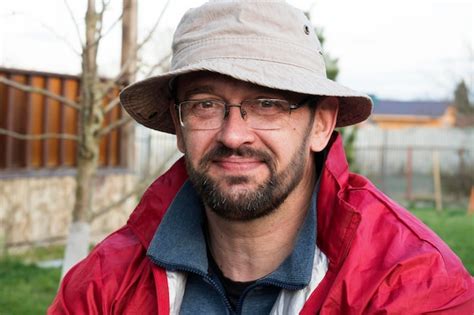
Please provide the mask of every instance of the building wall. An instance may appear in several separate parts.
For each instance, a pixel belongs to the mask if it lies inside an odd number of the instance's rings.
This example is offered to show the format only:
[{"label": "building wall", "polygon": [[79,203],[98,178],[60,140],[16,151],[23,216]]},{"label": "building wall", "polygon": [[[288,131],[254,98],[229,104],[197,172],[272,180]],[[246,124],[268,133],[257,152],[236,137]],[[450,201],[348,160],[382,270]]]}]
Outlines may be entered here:
[{"label": "building wall", "polygon": [[[0,180],[0,246],[12,249],[38,245],[64,242],[68,231],[74,199],[75,180],[73,176],[50,176],[48,177],[20,177]],[[136,176],[129,174],[109,174],[98,176],[95,184],[94,208],[97,210],[117,200],[127,192],[131,190],[136,180]],[[106,215],[97,218],[92,225],[92,241],[98,241],[108,234],[126,223],[127,219],[137,202],[137,198],[130,198],[120,206],[112,210]]]},{"label": "building wall", "polygon": [[[51,176],[52,170],[27,170],[13,171],[0,173],[0,230],[0,251],[6,247],[10,250],[26,248],[32,246],[59,243],[64,243],[67,235],[74,201],[75,177],[70,174],[76,172],[71,167],[67,176]],[[137,183],[145,181],[149,182],[153,181],[152,175],[166,171],[182,154],[177,150],[175,136],[154,131],[138,126],[136,130],[133,149],[126,152],[133,153],[135,162],[130,166],[130,172],[124,169],[100,171],[95,183],[95,196],[94,205],[95,211],[114,202],[133,189]],[[125,224],[129,216],[141,196],[137,195],[103,216],[96,219],[92,225],[92,241],[97,242],[113,231]]]}]

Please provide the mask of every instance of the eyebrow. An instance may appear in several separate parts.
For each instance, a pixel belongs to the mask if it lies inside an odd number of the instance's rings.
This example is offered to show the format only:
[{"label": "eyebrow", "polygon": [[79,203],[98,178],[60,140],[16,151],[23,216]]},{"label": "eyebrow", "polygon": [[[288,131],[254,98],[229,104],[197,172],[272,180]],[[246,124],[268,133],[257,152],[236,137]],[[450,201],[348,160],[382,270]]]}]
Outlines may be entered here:
[{"label": "eyebrow", "polygon": [[215,92],[215,90],[212,86],[208,85],[202,85],[204,86],[200,86],[193,88],[190,89],[186,91],[185,90],[184,97],[187,98],[193,95],[201,93],[210,93],[210,94]]}]

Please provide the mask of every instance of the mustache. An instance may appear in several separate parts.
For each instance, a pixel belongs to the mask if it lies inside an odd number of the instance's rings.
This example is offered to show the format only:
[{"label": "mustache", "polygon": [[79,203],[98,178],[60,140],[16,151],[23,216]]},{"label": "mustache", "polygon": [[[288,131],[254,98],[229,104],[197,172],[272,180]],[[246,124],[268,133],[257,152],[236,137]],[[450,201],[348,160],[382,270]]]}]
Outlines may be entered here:
[{"label": "mustache", "polygon": [[200,162],[200,166],[204,167],[214,160],[216,159],[229,157],[234,156],[244,157],[257,159],[262,161],[267,164],[272,171],[274,168],[274,164],[273,159],[271,154],[267,152],[262,150],[258,150],[247,146],[242,146],[235,149],[229,148],[224,145],[220,144],[212,149],[207,153],[203,157]]}]

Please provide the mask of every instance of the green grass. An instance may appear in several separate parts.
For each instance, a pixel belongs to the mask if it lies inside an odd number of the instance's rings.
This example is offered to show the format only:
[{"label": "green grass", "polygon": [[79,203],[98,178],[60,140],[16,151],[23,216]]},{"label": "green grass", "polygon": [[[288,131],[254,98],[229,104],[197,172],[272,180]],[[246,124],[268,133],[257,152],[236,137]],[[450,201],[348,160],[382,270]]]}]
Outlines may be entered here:
[{"label": "green grass", "polygon": [[[44,314],[54,297],[59,283],[60,269],[56,268],[42,269],[32,264],[37,261],[60,258],[63,253],[63,247],[53,247],[51,248],[39,248],[22,254],[0,258],[0,315],[33,314]],[[474,274],[474,216],[467,216],[464,210],[446,210],[439,214],[433,209],[417,209],[411,211],[435,231],[454,251],[462,260],[464,264],[471,274]]]},{"label": "green grass", "polygon": [[0,261],[0,315],[33,314],[45,314],[47,308],[52,301],[57,290],[60,276],[60,268],[53,268],[43,269],[30,264],[26,264],[17,258],[7,258]]},{"label": "green grass", "polygon": [[439,213],[432,209],[419,209],[417,210],[412,210],[413,213],[441,237],[449,246],[461,259],[467,270],[474,276],[474,215],[466,215],[466,210],[445,210]]},{"label": "green grass", "polygon": [[37,247],[27,251],[15,254],[11,253],[10,257],[20,260],[25,263],[30,264],[28,263],[33,263],[41,261],[57,259],[61,259],[64,253],[64,246],[56,245],[55,246],[43,247]]}]

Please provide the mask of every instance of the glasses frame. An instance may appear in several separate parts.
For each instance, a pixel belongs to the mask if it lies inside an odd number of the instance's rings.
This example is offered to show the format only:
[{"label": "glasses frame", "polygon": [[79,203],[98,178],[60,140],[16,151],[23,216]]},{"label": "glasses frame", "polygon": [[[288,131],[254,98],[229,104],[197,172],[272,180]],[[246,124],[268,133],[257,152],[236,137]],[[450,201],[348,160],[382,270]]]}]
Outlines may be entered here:
[{"label": "glasses frame", "polygon": [[[221,101],[224,106],[224,114],[221,125],[219,127],[208,129],[202,129],[205,130],[213,130],[221,128],[224,121],[228,115],[230,107],[235,107],[239,108],[240,113],[241,117],[245,120],[246,112],[242,110],[242,103],[250,101],[261,100],[266,100],[283,101],[288,103],[288,115],[291,115],[291,112],[304,106],[313,103],[315,107],[319,102],[320,96],[310,96],[305,98],[301,101],[297,103],[291,103],[286,100],[280,99],[252,99],[244,100],[240,103],[233,104],[224,102],[225,101]],[[181,127],[186,128],[183,120],[181,106],[185,103],[190,102],[190,100],[186,100],[178,103],[176,99],[175,109],[176,109]],[[207,101],[205,100],[198,100],[201,101]]]}]

